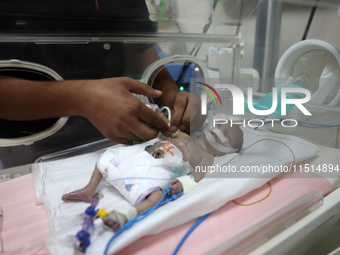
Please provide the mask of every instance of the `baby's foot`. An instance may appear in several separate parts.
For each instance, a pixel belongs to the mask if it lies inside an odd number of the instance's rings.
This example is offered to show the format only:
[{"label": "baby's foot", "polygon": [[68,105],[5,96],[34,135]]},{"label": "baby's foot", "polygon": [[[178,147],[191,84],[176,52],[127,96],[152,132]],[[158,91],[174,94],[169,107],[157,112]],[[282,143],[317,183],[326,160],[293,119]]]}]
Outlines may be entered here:
[{"label": "baby's foot", "polygon": [[90,203],[94,194],[93,194],[86,189],[80,189],[64,195],[62,196],[62,200],[65,201],[74,200],[78,200]]}]

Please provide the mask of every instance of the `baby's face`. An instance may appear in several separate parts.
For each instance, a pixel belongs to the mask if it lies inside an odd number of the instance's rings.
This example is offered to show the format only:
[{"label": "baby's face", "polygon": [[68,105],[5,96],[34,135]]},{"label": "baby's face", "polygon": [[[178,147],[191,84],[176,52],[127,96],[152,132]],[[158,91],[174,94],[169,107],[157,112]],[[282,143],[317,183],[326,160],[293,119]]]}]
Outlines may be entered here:
[{"label": "baby's face", "polygon": [[[243,144],[243,132],[238,125],[233,125],[232,127],[227,125],[220,125],[223,126],[221,131],[226,134],[229,139],[230,145],[234,148],[239,149],[237,150],[241,149],[241,148]],[[224,129],[226,130],[223,130]]]}]

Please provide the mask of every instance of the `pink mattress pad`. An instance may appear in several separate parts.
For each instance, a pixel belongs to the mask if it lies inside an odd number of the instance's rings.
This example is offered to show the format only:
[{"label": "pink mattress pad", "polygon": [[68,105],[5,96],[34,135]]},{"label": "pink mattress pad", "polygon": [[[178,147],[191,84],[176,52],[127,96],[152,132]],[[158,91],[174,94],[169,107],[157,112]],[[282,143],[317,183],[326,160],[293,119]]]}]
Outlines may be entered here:
[{"label": "pink mattress pad", "polygon": [[[220,244],[260,222],[305,195],[314,190],[319,190],[326,194],[332,191],[332,186],[329,181],[320,177],[315,178],[295,178],[275,179],[270,182],[272,189],[270,193],[270,185],[266,184],[243,197],[236,200],[236,203],[232,201],[226,204],[216,211],[211,214],[189,237],[180,250],[178,254],[202,254],[207,252]],[[29,174],[6,182],[0,183],[0,205],[4,211],[2,235],[3,246],[5,254],[12,251],[21,251],[17,254],[49,254],[48,249],[44,241],[49,234],[48,219],[43,205],[36,205],[32,176]],[[191,221],[183,225],[176,227],[154,236],[147,236],[142,238],[120,251],[118,254],[159,254],[159,250],[164,254],[171,254],[187,231],[193,225],[195,221]],[[238,204],[250,204],[260,200],[270,194],[270,195],[262,201],[248,206],[243,206]]]}]

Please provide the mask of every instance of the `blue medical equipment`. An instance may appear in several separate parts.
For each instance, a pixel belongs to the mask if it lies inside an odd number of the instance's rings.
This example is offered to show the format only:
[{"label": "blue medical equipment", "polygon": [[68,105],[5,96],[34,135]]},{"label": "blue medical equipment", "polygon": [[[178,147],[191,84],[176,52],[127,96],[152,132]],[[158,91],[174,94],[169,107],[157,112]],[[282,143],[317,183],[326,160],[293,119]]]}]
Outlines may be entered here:
[{"label": "blue medical equipment", "polygon": [[93,197],[90,205],[86,210],[82,228],[76,235],[78,242],[76,249],[77,250],[86,253],[87,247],[91,244],[90,239],[90,235],[89,231],[91,227],[92,225],[93,227],[93,218],[97,215],[97,211],[95,209],[99,202],[99,195],[97,192]]}]

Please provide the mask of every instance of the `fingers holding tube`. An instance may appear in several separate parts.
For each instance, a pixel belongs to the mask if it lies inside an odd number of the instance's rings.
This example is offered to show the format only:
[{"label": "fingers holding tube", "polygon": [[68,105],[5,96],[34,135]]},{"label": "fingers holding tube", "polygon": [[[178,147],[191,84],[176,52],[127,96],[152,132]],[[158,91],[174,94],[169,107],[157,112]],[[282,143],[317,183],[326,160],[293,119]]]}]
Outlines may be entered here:
[{"label": "fingers holding tube", "polygon": [[146,106],[142,101],[135,97],[132,93],[141,94],[150,97],[158,97],[162,92],[153,89],[149,86],[145,84],[129,78],[113,78],[98,80],[89,80],[83,85],[84,91],[82,94],[79,106],[81,110],[79,115],[86,117],[103,135],[117,142],[127,144],[131,144],[135,141],[140,141],[149,140],[157,136],[159,130],[165,132],[170,129],[167,124],[161,117]]},{"label": "fingers holding tube", "polygon": [[159,131],[165,132],[169,132],[169,127],[167,123],[163,118],[143,104],[139,104],[138,110],[131,110],[132,112],[126,115],[121,117],[122,124],[125,128],[123,132],[122,130],[119,137],[114,140],[121,142],[125,144],[131,144],[134,142],[140,142],[153,139],[159,134]]},{"label": "fingers holding tube", "polygon": [[144,105],[140,108],[138,115],[139,119],[143,122],[148,124],[148,127],[154,128],[162,132],[162,133],[169,132],[169,126],[167,122],[167,119],[158,114],[150,109]]}]

